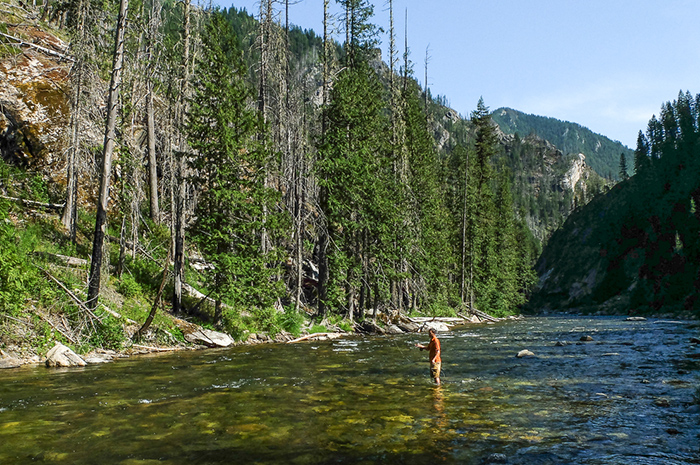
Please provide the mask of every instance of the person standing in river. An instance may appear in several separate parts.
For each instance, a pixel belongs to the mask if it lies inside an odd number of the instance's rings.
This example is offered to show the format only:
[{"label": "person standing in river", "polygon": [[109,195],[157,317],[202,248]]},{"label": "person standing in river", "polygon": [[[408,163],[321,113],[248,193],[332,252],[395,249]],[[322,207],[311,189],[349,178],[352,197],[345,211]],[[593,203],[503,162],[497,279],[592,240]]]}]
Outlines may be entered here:
[{"label": "person standing in river", "polygon": [[417,343],[415,346],[422,350],[429,350],[430,372],[432,378],[437,385],[441,384],[440,380],[441,362],[441,353],[440,342],[437,337],[434,329],[430,327],[429,332],[431,339],[428,346]]}]

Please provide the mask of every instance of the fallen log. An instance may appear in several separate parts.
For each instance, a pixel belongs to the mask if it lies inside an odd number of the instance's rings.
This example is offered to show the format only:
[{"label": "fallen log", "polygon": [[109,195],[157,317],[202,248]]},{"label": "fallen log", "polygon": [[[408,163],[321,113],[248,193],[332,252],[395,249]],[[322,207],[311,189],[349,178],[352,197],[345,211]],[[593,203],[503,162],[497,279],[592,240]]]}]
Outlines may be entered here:
[{"label": "fallen log", "polygon": [[0,198],[17,202],[29,207],[39,207],[58,211],[62,211],[65,205],[66,204],[55,204],[39,202],[30,200],[0,195]]},{"label": "fallen log", "polygon": [[334,339],[342,336],[344,333],[340,333],[334,332],[336,333],[315,333],[300,337],[291,341],[286,342],[289,344],[300,342],[307,340],[314,339]]},{"label": "fallen log", "polygon": [[455,317],[408,317],[409,320],[416,323],[421,323],[425,322],[434,321],[446,323],[457,323],[465,321],[465,318]]},{"label": "fallen log", "polygon": [[50,259],[63,264],[69,267],[87,267],[88,261],[85,259],[46,252],[33,252],[34,255]]},{"label": "fallen log", "polygon": [[153,347],[135,344],[131,344],[133,345],[131,346],[139,349],[148,350],[154,352],[164,352],[177,351],[181,349],[177,347],[165,348]]},{"label": "fallen log", "polygon": [[16,41],[16,44],[12,44],[10,45],[24,46],[33,48],[43,53],[63,59],[69,61],[75,61],[72,57],[41,46],[35,44],[30,42],[27,42],[19,38],[0,32],[0,36],[4,37],[11,40]]},{"label": "fallen log", "polygon": [[494,317],[476,309],[467,307],[466,311],[470,313],[488,321],[495,322],[501,321],[501,319]]}]

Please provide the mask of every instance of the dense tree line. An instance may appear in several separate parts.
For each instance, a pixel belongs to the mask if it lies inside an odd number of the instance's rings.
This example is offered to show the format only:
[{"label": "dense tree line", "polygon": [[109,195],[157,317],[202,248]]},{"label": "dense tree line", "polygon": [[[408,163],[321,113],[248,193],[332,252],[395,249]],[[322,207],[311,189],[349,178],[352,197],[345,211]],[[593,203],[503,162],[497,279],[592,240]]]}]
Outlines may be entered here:
[{"label": "dense tree line", "polygon": [[697,309],[700,305],[698,290],[700,283],[700,215],[698,208],[700,200],[700,95],[680,92],[677,100],[663,104],[658,118],[654,116],[649,122],[646,135],[640,131],[634,160],[634,171],[630,207],[622,227],[622,235],[615,253],[617,260],[613,262],[613,266],[620,264],[635,250],[640,253],[639,281],[631,301],[634,306],[658,309],[664,306],[681,306],[686,309]]},{"label": "dense tree line", "polygon": [[535,292],[530,303],[536,307],[542,305],[602,308],[615,312],[685,312],[697,314],[700,304],[697,293],[700,286],[700,220],[698,206],[700,192],[700,97],[681,92],[676,100],[663,105],[658,116],[652,117],[645,132],[640,131],[634,157],[634,174],[571,215],[560,230],[553,234],[538,263],[538,271],[546,278],[541,290]]},{"label": "dense tree line", "polygon": [[[322,318],[339,314],[354,321],[382,311],[450,313],[466,304],[499,315],[515,311],[524,301],[534,278],[531,267],[535,252],[522,215],[515,215],[509,175],[494,165],[500,150],[488,107],[480,100],[460,143],[443,156],[437,149],[426,111],[428,89],[420,89],[412,75],[406,49],[403,69],[396,70],[393,50],[389,69],[377,60],[380,29],[372,23],[373,9],[367,0],[338,0],[345,14],[339,21],[346,32],[343,44],[290,26],[287,13],[283,25],[273,0],[261,1],[259,21],[240,11],[199,10],[184,2],[137,0],[130,5],[123,0],[118,21],[117,12],[98,10],[91,0],[74,0],[61,20],[71,35],[76,60],[73,69],[71,110],[75,116],[67,133],[68,189],[64,224],[74,232],[78,206],[86,206],[88,186],[95,186],[102,170],[102,190],[94,232],[90,300],[97,307],[103,271],[119,278],[149,229],[164,238],[154,253],[166,264],[163,276],[171,276],[172,309],[188,311],[200,304],[183,301],[180,288],[190,282],[216,301],[210,320],[234,333],[241,315],[255,314],[264,319],[276,312],[296,313],[303,305]],[[97,157],[82,136],[87,114],[99,107],[94,77],[122,72],[111,86],[110,112],[103,147]],[[110,240],[119,242],[116,267],[102,251]],[[112,43],[113,56],[95,52],[98,43]],[[185,265],[201,255],[204,265],[197,271]],[[286,2],[285,11],[292,15],[294,8]],[[108,166],[113,157],[117,171]]]}]

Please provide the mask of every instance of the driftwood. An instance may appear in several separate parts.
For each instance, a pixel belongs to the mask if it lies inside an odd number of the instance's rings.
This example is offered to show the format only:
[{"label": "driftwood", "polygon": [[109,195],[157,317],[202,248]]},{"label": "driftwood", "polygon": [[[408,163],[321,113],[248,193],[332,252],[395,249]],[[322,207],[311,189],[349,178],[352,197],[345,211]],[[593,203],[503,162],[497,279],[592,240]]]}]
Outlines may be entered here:
[{"label": "driftwood", "polygon": [[39,202],[25,199],[17,198],[1,195],[0,194],[0,198],[17,202],[29,207],[39,207],[58,211],[62,211],[65,205],[66,204],[55,204]]},{"label": "driftwood", "polygon": [[25,46],[30,47],[48,55],[54,56],[68,61],[75,61],[72,57],[41,46],[35,44],[30,42],[23,41],[22,39],[0,32],[0,36],[4,37],[17,42],[12,45]]},{"label": "driftwood", "polygon": [[441,322],[446,323],[454,323],[454,324],[463,322],[466,319],[455,317],[407,317],[412,322],[417,323],[421,323],[433,321]]},{"label": "driftwood", "polygon": [[178,347],[164,348],[145,346],[136,344],[132,344],[132,348],[133,347],[140,349],[148,350],[154,352],[167,352],[181,350]]},{"label": "driftwood", "polygon": [[344,334],[340,333],[334,332],[336,333],[315,333],[300,337],[296,339],[287,342],[288,344],[300,342],[307,340],[314,339],[332,339],[340,337]]},{"label": "driftwood", "polygon": [[468,307],[470,306],[465,306],[465,311],[469,314],[475,315],[476,316],[484,320],[495,322],[502,321],[502,319],[501,318],[497,318],[487,314],[484,312],[477,310],[479,309]]}]

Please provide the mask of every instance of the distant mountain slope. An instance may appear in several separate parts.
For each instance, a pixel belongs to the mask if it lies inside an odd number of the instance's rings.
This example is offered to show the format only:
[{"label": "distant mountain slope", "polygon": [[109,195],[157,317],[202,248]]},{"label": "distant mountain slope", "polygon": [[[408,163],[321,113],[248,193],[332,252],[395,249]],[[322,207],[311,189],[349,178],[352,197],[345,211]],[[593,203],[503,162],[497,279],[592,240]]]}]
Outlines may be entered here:
[{"label": "distant mountain slope", "polygon": [[[634,176],[615,185],[613,189],[572,212],[562,227],[553,234],[543,250],[536,268],[540,278],[539,285],[531,297],[529,307],[535,311],[546,309],[560,311],[569,308],[609,313],[646,312],[680,313],[690,317],[700,317],[700,181],[700,131],[698,127],[700,116],[694,102],[700,97],[681,94],[678,100],[663,106],[660,121],[664,121],[663,131],[655,131],[653,143],[642,138],[637,156],[638,168]],[[654,119],[650,124],[660,127],[661,123]]]},{"label": "distant mountain slope", "polygon": [[523,137],[533,134],[550,142],[559,149],[567,156],[582,153],[586,156],[586,163],[595,171],[603,177],[619,180],[620,154],[624,153],[627,159],[627,167],[633,166],[633,150],[616,141],[595,133],[579,124],[563,121],[553,118],[527,114],[508,108],[499,108],[493,112],[493,119],[505,134],[518,134]]}]

